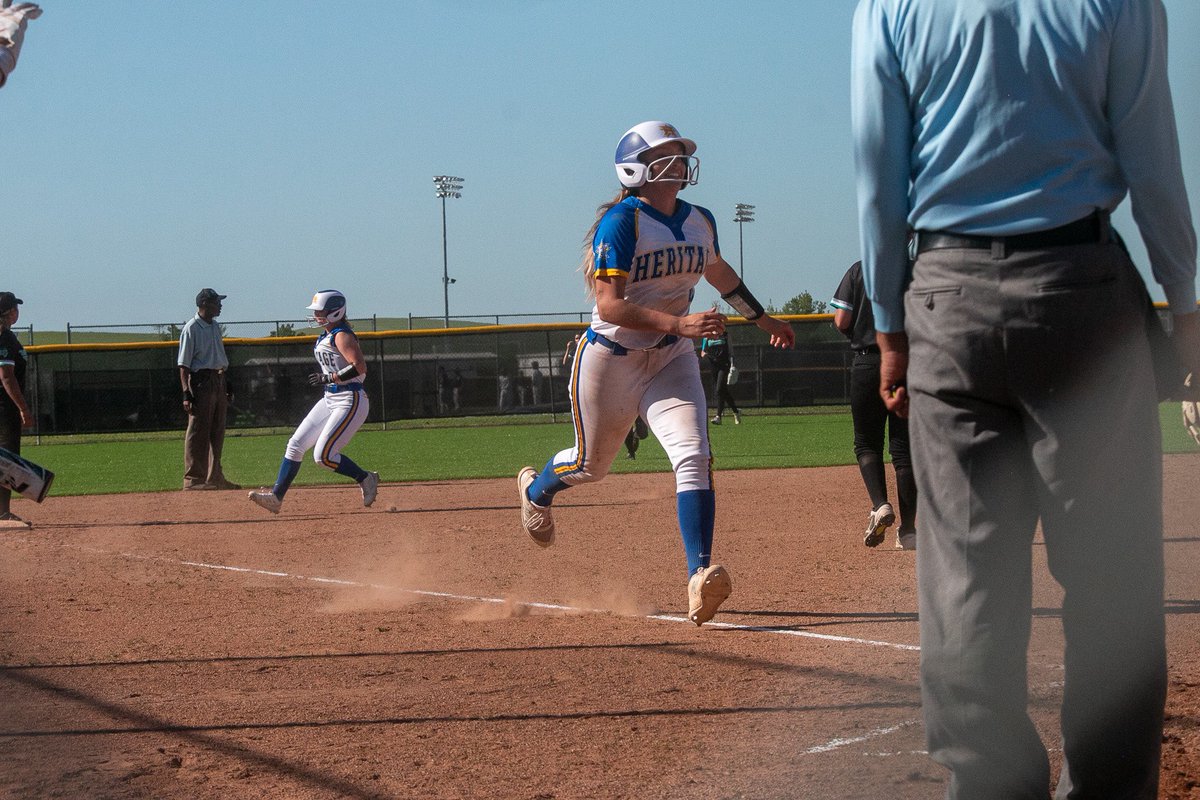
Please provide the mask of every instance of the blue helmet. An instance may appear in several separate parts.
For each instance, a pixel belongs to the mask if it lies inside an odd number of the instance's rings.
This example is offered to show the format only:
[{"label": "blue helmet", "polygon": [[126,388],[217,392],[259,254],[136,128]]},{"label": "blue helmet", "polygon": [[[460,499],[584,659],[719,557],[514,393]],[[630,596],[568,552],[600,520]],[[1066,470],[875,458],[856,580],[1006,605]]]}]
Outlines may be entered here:
[{"label": "blue helmet", "polygon": [[[615,157],[615,168],[621,184],[628,188],[638,188],[653,180],[675,180],[688,185],[694,185],[698,180],[699,160],[693,155],[696,150],[695,142],[681,136],[673,125],[660,121],[648,121],[636,125],[623,135],[617,147]],[[679,142],[684,148],[683,157],[687,162],[687,175],[686,179],[658,178],[650,179],[649,165],[640,161],[640,156],[651,149],[670,142]],[[667,162],[681,156],[666,156],[655,161]]]}]

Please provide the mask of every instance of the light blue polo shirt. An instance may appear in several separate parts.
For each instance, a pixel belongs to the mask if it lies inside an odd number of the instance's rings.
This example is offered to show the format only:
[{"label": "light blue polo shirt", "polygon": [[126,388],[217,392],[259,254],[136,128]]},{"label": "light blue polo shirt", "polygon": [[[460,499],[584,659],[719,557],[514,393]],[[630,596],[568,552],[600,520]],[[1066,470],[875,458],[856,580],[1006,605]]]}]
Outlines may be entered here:
[{"label": "light blue polo shirt", "polygon": [[1195,311],[1196,238],[1181,170],[1178,138],[1167,72],[1167,25],[1162,0],[861,0],[854,16],[852,47],[852,120],[864,278],[880,332],[903,330],[903,292],[909,277],[905,243],[908,228],[982,235],[1009,235],[1051,229],[1084,217],[1098,209],[1113,210],[1129,192],[1134,216],[1150,256],[1151,269],[1175,314]]}]

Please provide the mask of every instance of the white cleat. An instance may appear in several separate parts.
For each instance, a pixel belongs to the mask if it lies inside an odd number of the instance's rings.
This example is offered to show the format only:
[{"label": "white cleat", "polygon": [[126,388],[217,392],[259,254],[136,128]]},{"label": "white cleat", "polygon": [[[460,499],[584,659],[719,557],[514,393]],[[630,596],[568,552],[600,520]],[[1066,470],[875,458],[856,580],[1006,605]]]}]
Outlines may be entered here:
[{"label": "white cleat", "polygon": [[0,529],[32,529],[32,523],[10,512],[0,514]]},{"label": "white cleat", "polygon": [[264,489],[257,492],[250,492],[248,496],[252,502],[274,514],[279,514],[281,508],[282,502],[273,492]]},{"label": "white cleat", "polygon": [[885,502],[869,514],[868,523],[864,536],[864,545],[868,547],[875,547],[885,540],[887,528],[895,522],[895,513],[892,506]]},{"label": "white cleat", "polygon": [[540,547],[548,547],[553,544],[555,535],[555,526],[550,508],[537,505],[529,499],[527,490],[537,477],[537,472],[531,467],[524,467],[519,472],[517,478],[521,506],[522,524],[525,531]]},{"label": "white cleat", "polygon": [[722,565],[713,565],[697,570],[688,582],[689,619],[698,626],[711,620],[715,615],[719,607],[730,595],[732,591],[731,577]]},{"label": "white cleat", "polygon": [[370,507],[374,502],[377,496],[379,481],[379,474],[376,472],[368,472],[360,484],[362,492],[364,507]]},{"label": "white cleat", "polygon": [[895,549],[902,550],[917,550],[916,531],[906,531],[904,532],[898,532],[895,545]]}]

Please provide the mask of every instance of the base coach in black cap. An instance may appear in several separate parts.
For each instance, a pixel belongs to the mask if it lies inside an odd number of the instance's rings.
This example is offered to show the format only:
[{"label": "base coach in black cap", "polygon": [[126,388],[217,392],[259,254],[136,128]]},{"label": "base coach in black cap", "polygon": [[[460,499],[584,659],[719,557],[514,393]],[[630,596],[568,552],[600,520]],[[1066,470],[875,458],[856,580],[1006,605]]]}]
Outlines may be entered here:
[{"label": "base coach in black cap", "polygon": [[[19,317],[19,306],[24,302],[12,293],[0,291],[0,446],[15,454],[21,453],[21,428],[32,427],[34,421],[24,395],[26,366],[25,350],[11,329]],[[28,523],[10,512],[11,490],[0,487],[0,527],[28,527]]]}]

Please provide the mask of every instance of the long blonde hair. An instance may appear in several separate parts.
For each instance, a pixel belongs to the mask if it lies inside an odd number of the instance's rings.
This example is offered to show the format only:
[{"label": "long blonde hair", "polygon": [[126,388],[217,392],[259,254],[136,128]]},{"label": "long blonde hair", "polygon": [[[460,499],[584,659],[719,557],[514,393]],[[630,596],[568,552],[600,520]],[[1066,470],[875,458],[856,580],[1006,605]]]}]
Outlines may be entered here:
[{"label": "long blonde hair", "polygon": [[579,270],[583,273],[588,297],[595,297],[595,264],[594,239],[602,219],[609,210],[620,203],[628,197],[637,195],[637,191],[623,186],[616,196],[611,200],[600,205],[597,209],[596,218],[585,237],[582,247],[583,255]]}]

